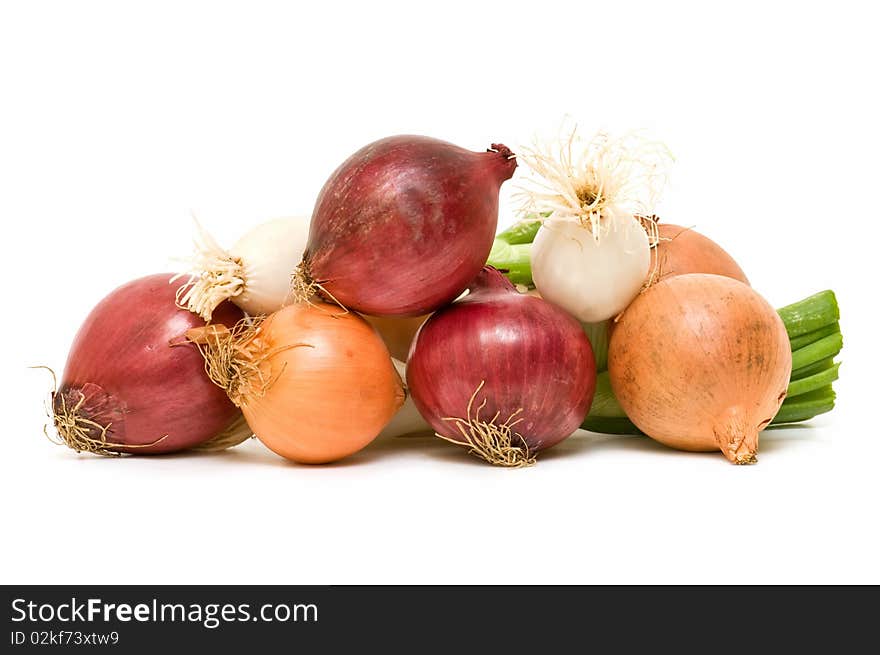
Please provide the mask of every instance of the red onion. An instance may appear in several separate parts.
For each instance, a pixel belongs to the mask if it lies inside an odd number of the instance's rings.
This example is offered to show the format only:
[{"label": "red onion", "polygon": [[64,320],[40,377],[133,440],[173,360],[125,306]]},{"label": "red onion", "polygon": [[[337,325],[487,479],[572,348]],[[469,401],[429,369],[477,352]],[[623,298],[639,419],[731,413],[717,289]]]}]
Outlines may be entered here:
[{"label": "red onion", "polygon": [[[237,421],[241,414],[221,389],[212,383],[205,371],[205,363],[196,346],[182,338],[188,329],[206,325],[200,317],[175,306],[176,287],[169,285],[170,274],[159,274],[137,279],[114,290],[92,310],[77,334],[69,354],[62,381],[52,398],[53,419],[60,438],[71,448],[104,454],[126,453],[165,453],[193,447],[213,438]],[[225,301],[213,313],[214,321],[231,326],[244,316],[240,309]]]},{"label": "red onion", "polygon": [[426,314],[458,297],[483,266],[491,249],[497,225],[499,187],[516,169],[516,158],[506,146],[494,143],[486,153],[476,153],[430,137],[404,135],[382,139],[357,151],[334,172],[321,190],[312,217],[308,242],[296,279],[300,297],[306,297],[317,290],[325,299],[366,314],[381,316],[398,316]]},{"label": "red onion", "polygon": [[436,312],[421,328],[411,348],[407,369],[407,383],[415,405],[441,438],[470,446],[472,452],[495,464],[517,466],[533,463],[533,454],[557,444],[577,430],[590,408],[596,381],[596,371],[592,348],[580,324],[563,310],[537,297],[520,294],[499,271],[486,266],[470,286],[470,293],[462,299]]}]

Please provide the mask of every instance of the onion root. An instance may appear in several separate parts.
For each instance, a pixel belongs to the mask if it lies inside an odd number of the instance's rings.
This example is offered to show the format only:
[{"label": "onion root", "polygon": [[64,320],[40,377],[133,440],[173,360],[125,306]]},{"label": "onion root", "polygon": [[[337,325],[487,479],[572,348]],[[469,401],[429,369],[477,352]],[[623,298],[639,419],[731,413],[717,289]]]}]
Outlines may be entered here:
[{"label": "onion root", "polygon": [[[524,419],[516,417],[522,412],[522,408],[515,411],[502,423],[498,423],[499,415],[498,411],[490,421],[480,419],[480,413],[487,403],[485,399],[473,412],[473,406],[477,396],[486,382],[482,380],[471,397],[467,406],[466,417],[445,417],[443,420],[454,424],[462,436],[464,442],[435,433],[439,437],[454,444],[470,446],[469,453],[479,457],[494,465],[515,468],[533,465],[536,461],[535,456],[531,454],[526,441],[521,435],[513,430],[514,426]],[[513,445],[517,441],[523,445]]]},{"label": "onion root", "polygon": [[295,269],[291,277],[291,290],[290,294],[294,303],[305,302],[314,306],[312,299],[317,295],[320,299],[338,305],[343,311],[343,313],[348,313],[349,309],[346,307],[337,299],[320,283],[311,276],[307,263],[303,260]]},{"label": "onion root", "polygon": [[[196,229],[196,237],[194,241],[195,253],[186,261],[190,270],[189,279],[176,290],[176,307],[196,313],[207,322],[211,320],[213,310],[223,301],[240,295],[245,290],[245,277],[244,264],[241,259],[232,255],[220,246],[210,233],[201,226],[197,219],[193,216]],[[171,278],[169,283],[173,283],[188,273],[180,273]]]},{"label": "onion root", "polygon": [[57,377],[53,369],[47,366],[35,366],[35,368],[48,370],[53,377],[53,388],[50,394],[50,401],[47,412],[57,435],[55,439],[50,433],[48,424],[44,425],[43,433],[53,444],[66,446],[78,453],[87,452],[99,455],[115,457],[124,454],[112,448],[140,448],[153,446],[166,439],[168,435],[163,436],[150,443],[135,445],[109,441],[107,435],[112,423],[102,424],[89,418],[82,413],[82,407],[86,400],[86,395],[78,389],[79,398],[74,404],[70,404],[66,395],[57,391]]},{"label": "onion root", "polygon": [[520,189],[523,221],[551,219],[558,221],[572,221],[591,231],[598,242],[608,210],[645,216],[650,216],[660,190],[665,183],[672,157],[667,147],[634,132],[614,139],[602,131],[588,141],[580,137],[575,126],[555,143],[537,143],[531,148],[524,149],[520,156],[534,173]]}]

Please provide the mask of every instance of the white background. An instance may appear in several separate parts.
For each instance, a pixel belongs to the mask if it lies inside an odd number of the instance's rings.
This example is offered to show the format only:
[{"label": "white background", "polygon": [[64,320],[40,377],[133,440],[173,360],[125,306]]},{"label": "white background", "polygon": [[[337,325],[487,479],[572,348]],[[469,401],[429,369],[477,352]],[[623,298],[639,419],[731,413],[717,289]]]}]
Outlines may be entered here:
[{"label": "white background", "polygon": [[[2,322],[4,446],[0,460],[0,581],[7,583],[550,583],[879,582],[877,516],[876,262],[878,249],[878,124],[876,23],[861,3],[736,3],[725,9],[705,3],[546,2],[382,3],[4,2],[0,11],[0,190],[6,317]],[[556,127],[567,113],[587,131],[643,128],[667,143],[678,159],[660,213],[668,221],[695,226],[730,250],[758,289],[777,307],[828,287],[839,294],[845,343],[838,409],[805,427],[764,434],[759,465],[735,468],[718,455],[681,454],[646,440],[579,434],[544,456],[534,468],[511,471],[485,466],[437,439],[382,442],[333,467],[288,465],[255,442],[227,454],[111,459],[82,455],[52,445],[41,435],[47,374],[25,367],[45,363],[61,369],[74,332],[93,305],[112,288],[132,278],[169,269],[169,257],[190,252],[190,209],[227,245],[252,224],[273,216],[308,212],[327,174],[352,151],[377,138],[397,133],[425,133],[480,151],[495,140],[514,147]],[[513,219],[506,201],[501,221]]]}]

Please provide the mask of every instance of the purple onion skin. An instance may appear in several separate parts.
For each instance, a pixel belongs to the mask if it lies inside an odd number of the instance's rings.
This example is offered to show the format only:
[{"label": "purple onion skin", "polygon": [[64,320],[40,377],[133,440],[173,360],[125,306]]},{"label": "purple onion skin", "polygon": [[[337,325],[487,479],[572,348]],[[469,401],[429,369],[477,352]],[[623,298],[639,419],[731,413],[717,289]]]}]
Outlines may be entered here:
[{"label": "purple onion skin", "polygon": [[411,348],[407,366],[407,385],[417,408],[438,434],[460,442],[465,441],[453,422],[442,420],[447,417],[466,418],[469,401],[480,383],[486,382],[475,399],[471,414],[485,399],[486,405],[480,412],[480,418],[488,422],[498,411],[500,423],[522,407],[521,420],[514,428],[534,453],[557,444],[579,428],[591,405],[596,383],[596,367],[591,345],[579,323],[565,311],[542,299],[518,293],[510,282],[497,270],[486,266],[473,282],[466,297],[437,312],[421,327]]},{"label": "purple onion skin", "polygon": [[414,316],[428,313],[458,298],[486,262],[497,229],[499,187],[513,174],[517,162],[508,148],[495,143],[488,152],[476,153],[430,137],[403,135],[381,139],[357,151],[332,174],[321,190],[312,216],[309,239],[303,259],[307,274],[323,288],[322,296],[359,312],[377,316]]},{"label": "purple onion skin", "polygon": [[[165,439],[152,446],[134,449],[116,448],[112,450],[142,454],[168,453],[192,447],[210,439],[232,423],[239,412],[221,388],[212,383],[205,371],[205,363],[197,348],[182,337],[188,329],[206,325],[200,317],[175,306],[176,285],[168,284],[172,274],[157,274],[138,279],[119,287],[99,302],[88,316],[74,339],[61,383],[53,398],[53,408],[59,413],[63,402],[69,409],[86,397],[77,414],[103,426],[110,425],[105,437],[108,442],[136,445],[150,444],[167,434]],[[213,322],[232,326],[244,316],[233,303],[224,302],[213,312]],[[99,439],[100,430],[92,429],[88,436]]]}]

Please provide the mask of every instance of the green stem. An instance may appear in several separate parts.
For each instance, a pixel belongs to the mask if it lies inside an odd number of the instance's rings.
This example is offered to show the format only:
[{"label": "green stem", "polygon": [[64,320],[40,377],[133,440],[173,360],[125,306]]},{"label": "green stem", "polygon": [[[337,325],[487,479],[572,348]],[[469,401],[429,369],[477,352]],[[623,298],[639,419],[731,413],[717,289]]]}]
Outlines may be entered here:
[{"label": "green stem", "polygon": [[529,244],[511,244],[499,238],[495,238],[490,252],[487,264],[501,270],[515,284],[529,286],[533,285],[529,256]]},{"label": "green stem", "polygon": [[835,322],[824,327],[800,336],[795,337],[790,339],[791,350],[795,351],[828,336],[840,331],[840,327],[839,322]]},{"label": "green stem", "polygon": [[815,294],[807,298],[777,310],[786,326],[790,338],[804,335],[824,327],[839,320],[839,309],[835,295],[830,289]]},{"label": "green stem", "polygon": [[[534,240],[536,234],[541,225],[540,219],[531,221],[524,221],[518,222],[497,235],[496,238],[511,245],[522,245],[531,244]],[[525,249],[527,261],[529,248]]]},{"label": "green stem", "polygon": [[626,418],[626,414],[618,402],[611,388],[609,371],[604,371],[597,375],[596,387],[591,407],[589,413],[589,417],[618,418]]},{"label": "green stem", "polygon": [[813,375],[830,368],[834,365],[833,358],[829,357],[818,361],[798,369],[794,369],[790,377],[791,381],[799,380]]},{"label": "green stem", "polygon": [[790,382],[787,392],[787,398],[793,398],[813,391],[829,385],[834,381],[838,379],[840,363],[836,363],[829,368],[809,376]]},{"label": "green stem", "polygon": [[829,357],[833,357],[839,353],[843,345],[842,336],[839,332],[823,338],[792,353],[792,369],[796,370]]},{"label": "green stem", "polygon": [[581,427],[586,430],[599,433],[623,435],[644,435],[627,417],[612,417],[596,416],[588,415]]},{"label": "green stem", "polygon": [[820,414],[831,411],[834,407],[836,397],[832,387],[827,386],[785,401],[771,423],[773,425],[797,422],[808,420]]},{"label": "green stem", "polygon": [[607,358],[609,339],[609,321],[603,321],[598,323],[582,323],[582,326],[592,346],[597,371],[607,371]]}]

